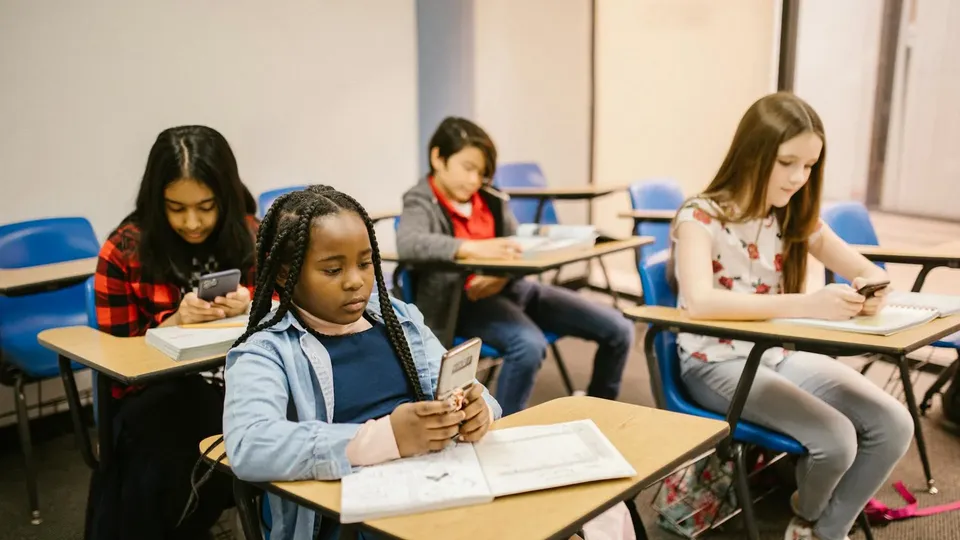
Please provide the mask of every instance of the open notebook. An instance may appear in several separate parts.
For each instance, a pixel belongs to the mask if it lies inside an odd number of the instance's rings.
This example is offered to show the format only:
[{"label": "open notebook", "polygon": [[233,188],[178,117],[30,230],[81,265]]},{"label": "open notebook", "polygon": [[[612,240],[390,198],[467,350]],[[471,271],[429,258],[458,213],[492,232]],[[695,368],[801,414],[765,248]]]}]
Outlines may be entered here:
[{"label": "open notebook", "polygon": [[955,296],[894,291],[888,296],[886,306],[874,316],[860,316],[844,321],[830,321],[817,319],[791,318],[774,319],[775,322],[783,322],[829,329],[880,335],[888,335],[923,324],[937,318],[960,313],[960,296]]},{"label": "open notebook", "polygon": [[343,478],[341,496],[341,523],[352,523],[392,516],[424,512],[489,502],[496,497],[589,482],[635,476],[636,472],[590,419],[564,423],[492,430],[478,443],[452,445],[443,451],[363,468]]},{"label": "open notebook", "polygon": [[589,226],[545,225],[523,224],[518,227],[516,234],[510,238],[515,241],[521,246],[523,258],[528,259],[546,256],[555,256],[588,249],[594,246],[598,237],[595,227]]}]

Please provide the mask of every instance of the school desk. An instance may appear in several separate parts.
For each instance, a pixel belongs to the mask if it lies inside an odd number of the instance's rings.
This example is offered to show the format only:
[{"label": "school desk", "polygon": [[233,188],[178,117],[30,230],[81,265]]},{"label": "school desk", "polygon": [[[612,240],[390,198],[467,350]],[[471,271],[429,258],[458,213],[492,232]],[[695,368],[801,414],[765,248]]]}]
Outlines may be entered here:
[{"label": "school desk", "polygon": [[[613,253],[636,248],[653,243],[655,238],[634,236],[626,239],[599,241],[594,247],[572,252],[566,252],[554,255],[548,254],[526,259],[504,260],[465,259],[446,261],[416,261],[400,260],[394,253],[384,253],[380,256],[383,261],[398,263],[416,270],[457,272],[464,276],[472,274],[502,276],[517,278],[543,273],[569,264],[598,258]],[[450,310],[452,319],[447,326],[446,335],[437,336],[445,346],[450,347],[453,341],[461,295],[455,295],[449,300],[453,305]]]},{"label": "school desk", "polygon": [[[112,382],[124,386],[152,383],[188,374],[211,370],[223,365],[225,357],[221,355],[186,361],[175,361],[147,343],[144,337],[117,337],[86,326],[74,326],[46,330],[37,335],[39,344],[58,353],[61,377],[63,381],[76,434],[84,460],[91,468],[102,467],[112,458],[113,422],[114,413],[111,392]],[[88,434],[81,415],[82,408],[73,372],[70,368],[70,360],[91,368],[98,373],[97,379],[98,404],[96,413],[99,456],[99,463],[93,453]]]},{"label": "school desk", "polygon": [[739,383],[726,415],[732,433],[739,419],[760,363],[761,354],[771,347],[782,347],[788,350],[804,351],[832,356],[850,356],[873,353],[890,357],[898,365],[908,409],[915,423],[915,438],[930,493],[936,492],[932,475],[906,355],[960,329],[960,315],[948,316],[886,336],[823,329],[800,325],[765,321],[744,322],[696,320],[690,319],[682,309],[658,306],[638,306],[623,311],[628,318],[651,325],[645,336],[644,350],[655,400],[660,408],[665,404],[658,365],[655,358],[654,339],[659,332],[685,332],[722,338],[741,340],[755,343],[748,357]]},{"label": "school desk", "polygon": [[[634,498],[642,490],[658,481],[681,465],[703,454],[728,435],[728,425],[723,422],[613,401],[583,396],[558,398],[516,413],[495,422],[493,429],[591,419],[638,473],[630,478],[577,485],[498,498],[491,503],[368,521],[351,528],[372,531],[389,538],[412,539],[459,539],[492,540],[567,539],[587,522],[618,503]],[[339,519],[340,482],[303,481],[255,484],[260,488],[319,512],[328,518]],[[222,444],[209,452],[207,460],[211,463],[223,454]],[[210,437],[200,444],[201,453],[207,450],[218,437]],[[225,460],[217,467],[229,473],[229,463]],[[245,524],[258,532],[255,522]],[[247,536],[251,540],[260,536]]]},{"label": "school desk", "polygon": [[400,216],[400,212],[395,211],[393,212],[372,212],[368,214],[371,220],[376,225],[379,221],[396,218]]},{"label": "school desk", "polygon": [[79,282],[93,274],[96,268],[97,257],[89,258],[57,263],[13,269],[0,269],[0,295],[9,296],[23,294],[34,291],[71,282]]},{"label": "school desk", "polygon": [[500,190],[512,198],[523,199],[536,199],[538,203],[535,213],[534,222],[540,224],[545,206],[548,200],[584,200],[588,201],[617,192],[625,190],[626,186],[618,185],[601,186],[595,185],[567,187],[539,187],[507,188]]},{"label": "school desk", "polygon": [[921,247],[908,249],[898,248],[885,248],[881,246],[867,245],[854,245],[853,247],[868,259],[875,262],[915,265],[920,265],[921,269],[911,289],[914,293],[920,291],[929,272],[935,268],[944,267],[956,269],[960,268],[960,242],[951,242],[938,246]]},{"label": "school desk", "polygon": [[668,223],[672,222],[677,212],[676,210],[632,210],[618,213],[619,218],[634,219],[634,231],[637,225],[644,222],[655,223]]}]

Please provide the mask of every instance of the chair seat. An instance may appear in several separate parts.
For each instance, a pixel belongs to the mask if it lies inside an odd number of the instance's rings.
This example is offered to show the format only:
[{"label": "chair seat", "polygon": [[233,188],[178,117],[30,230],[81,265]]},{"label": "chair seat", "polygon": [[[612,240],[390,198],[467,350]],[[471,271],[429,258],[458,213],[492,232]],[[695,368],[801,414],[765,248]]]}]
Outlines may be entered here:
[{"label": "chair seat", "polygon": [[931,345],[935,347],[950,348],[960,349],[960,332],[946,336]]},{"label": "chair seat", "polygon": [[[784,452],[797,455],[806,454],[807,451],[804,446],[794,439],[785,435],[742,420],[738,422],[734,437],[735,441],[753,444],[778,452]],[[670,400],[669,407],[671,411],[720,420],[725,420],[724,416],[702,408],[690,402],[674,400]]]},{"label": "chair seat", "polygon": [[[504,355],[492,346],[482,342],[481,353],[481,358],[500,358]],[[547,332],[544,334],[547,344],[554,344],[560,337],[559,335]],[[454,337],[454,346],[460,345],[468,339],[464,337]]]}]

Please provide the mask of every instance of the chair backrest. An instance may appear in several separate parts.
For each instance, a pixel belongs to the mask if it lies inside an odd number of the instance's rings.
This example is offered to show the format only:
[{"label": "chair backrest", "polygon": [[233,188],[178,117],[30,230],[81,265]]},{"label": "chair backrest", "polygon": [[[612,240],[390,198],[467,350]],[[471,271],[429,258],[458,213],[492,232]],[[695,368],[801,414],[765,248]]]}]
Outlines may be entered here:
[{"label": "chair backrest", "polygon": [[0,268],[11,269],[63,262],[98,256],[100,245],[95,233],[89,221],[82,217],[59,217],[12,223],[0,226]]},{"label": "chair backrest", "polygon": [[[498,165],[493,181],[494,186],[500,189],[519,188],[540,188],[547,187],[547,182],[538,163],[528,162],[519,162]],[[535,223],[536,211],[539,202],[535,199],[518,199],[510,199],[509,206],[519,223]],[[552,200],[547,200],[544,204],[540,224],[557,224],[558,220]]]},{"label": "chair backrest", "polygon": [[[637,210],[678,210],[684,200],[684,195],[678,182],[671,178],[661,178],[643,180],[632,183],[628,188],[632,209]],[[659,223],[643,222],[638,224],[634,232],[640,236],[650,236],[656,239],[654,243],[639,248],[638,264],[642,264],[649,256],[670,247],[670,223]]]},{"label": "chair backrest", "polygon": [[87,321],[87,325],[95,329],[99,329],[96,311],[96,298],[94,284],[95,276],[91,276],[84,282],[84,293]]},{"label": "chair backrest", "polygon": [[[399,286],[401,295],[400,300],[409,304],[414,304],[415,295],[413,289],[413,279],[410,270],[399,264],[394,271],[393,280]],[[399,216],[394,219],[394,227],[395,231],[399,228],[400,218]]]},{"label": "chair backrest", "polygon": [[[857,201],[846,201],[834,203],[824,207],[821,213],[821,218],[839,237],[849,244],[870,245],[880,245],[867,209],[863,204]],[[835,276],[835,281],[839,283],[846,283],[848,282],[839,276]],[[884,263],[876,263],[879,267],[884,268]]]},{"label": "chair backrest", "polygon": [[276,199],[283,195],[291,192],[300,191],[310,186],[304,185],[298,185],[266,191],[260,194],[258,198],[258,217],[262,218]]},{"label": "chair backrest", "polygon": [[[655,340],[656,359],[660,374],[661,384],[666,401],[665,408],[674,411],[685,411],[691,401],[686,394],[682,383],[675,334],[666,331],[659,333]],[[676,296],[669,284],[667,277],[669,251],[663,251],[653,256],[639,269],[643,293],[646,304],[670,307],[676,307]]]}]

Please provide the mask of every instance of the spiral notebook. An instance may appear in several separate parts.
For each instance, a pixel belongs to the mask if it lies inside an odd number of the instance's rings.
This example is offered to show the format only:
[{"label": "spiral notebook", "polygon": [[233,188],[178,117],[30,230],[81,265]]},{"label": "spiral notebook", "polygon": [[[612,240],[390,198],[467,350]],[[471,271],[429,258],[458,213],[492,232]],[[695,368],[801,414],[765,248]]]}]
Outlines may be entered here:
[{"label": "spiral notebook", "polygon": [[828,329],[879,335],[890,335],[925,323],[938,318],[960,313],[960,296],[956,296],[894,291],[888,296],[886,305],[878,314],[870,316],[859,316],[843,321],[835,321],[801,318],[787,318],[775,319],[772,321]]}]

